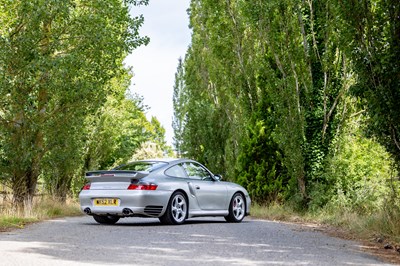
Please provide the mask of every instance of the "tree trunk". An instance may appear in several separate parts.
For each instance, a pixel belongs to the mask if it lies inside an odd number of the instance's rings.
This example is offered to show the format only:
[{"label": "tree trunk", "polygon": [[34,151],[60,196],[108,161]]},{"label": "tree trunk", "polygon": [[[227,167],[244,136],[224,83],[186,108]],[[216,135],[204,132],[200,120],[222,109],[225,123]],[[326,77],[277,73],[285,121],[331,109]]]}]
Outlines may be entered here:
[{"label": "tree trunk", "polygon": [[14,173],[12,188],[13,190],[13,204],[18,212],[30,209],[31,208],[35,194],[38,176],[32,169],[27,169],[27,170]]}]

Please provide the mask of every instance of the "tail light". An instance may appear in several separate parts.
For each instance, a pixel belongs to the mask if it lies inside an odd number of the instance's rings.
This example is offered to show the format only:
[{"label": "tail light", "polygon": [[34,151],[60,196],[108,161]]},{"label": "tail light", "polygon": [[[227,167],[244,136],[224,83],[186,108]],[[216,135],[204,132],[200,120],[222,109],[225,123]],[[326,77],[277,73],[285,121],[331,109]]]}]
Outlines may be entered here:
[{"label": "tail light", "polygon": [[82,187],[82,190],[90,190],[91,184],[89,183],[85,185]]},{"label": "tail light", "polygon": [[147,183],[141,183],[139,184],[130,184],[127,189],[130,190],[156,190],[157,188],[159,186],[153,183],[145,184]]}]

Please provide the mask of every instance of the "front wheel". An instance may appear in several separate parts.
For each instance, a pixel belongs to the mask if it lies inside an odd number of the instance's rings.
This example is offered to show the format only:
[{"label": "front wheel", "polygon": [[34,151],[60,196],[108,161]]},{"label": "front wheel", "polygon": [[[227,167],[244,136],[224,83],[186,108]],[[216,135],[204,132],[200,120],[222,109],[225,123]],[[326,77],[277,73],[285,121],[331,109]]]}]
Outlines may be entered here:
[{"label": "front wheel", "polygon": [[245,216],[246,211],[245,200],[242,194],[240,193],[235,193],[232,198],[230,204],[229,209],[229,213],[228,215],[224,217],[227,222],[240,223],[243,219]]},{"label": "front wheel", "polygon": [[162,224],[175,225],[183,224],[185,221],[187,214],[188,207],[187,202],[185,195],[181,192],[175,192],[171,197],[168,204],[166,211],[163,216],[159,218]]},{"label": "front wheel", "polygon": [[108,215],[107,216],[93,215],[94,220],[100,224],[112,225],[119,221],[120,217],[116,216],[112,216]]}]

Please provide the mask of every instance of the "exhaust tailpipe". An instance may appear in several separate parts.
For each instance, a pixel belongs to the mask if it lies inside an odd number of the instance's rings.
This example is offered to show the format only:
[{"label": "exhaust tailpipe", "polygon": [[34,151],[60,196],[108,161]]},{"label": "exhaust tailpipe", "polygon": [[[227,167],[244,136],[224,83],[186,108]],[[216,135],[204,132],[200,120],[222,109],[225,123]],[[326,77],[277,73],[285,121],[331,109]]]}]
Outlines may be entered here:
[{"label": "exhaust tailpipe", "polygon": [[84,210],[84,214],[85,213],[88,215],[92,214],[91,213],[91,209],[89,208],[85,208]]},{"label": "exhaust tailpipe", "polygon": [[122,212],[124,215],[129,215],[133,214],[133,211],[132,210],[128,208],[124,208]]}]

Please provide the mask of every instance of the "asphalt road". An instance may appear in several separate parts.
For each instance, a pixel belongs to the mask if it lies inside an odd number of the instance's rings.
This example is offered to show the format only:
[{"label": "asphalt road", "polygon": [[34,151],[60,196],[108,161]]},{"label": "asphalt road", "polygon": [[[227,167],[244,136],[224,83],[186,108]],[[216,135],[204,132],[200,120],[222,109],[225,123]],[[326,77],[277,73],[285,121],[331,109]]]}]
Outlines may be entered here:
[{"label": "asphalt road", "polygon": [[129,218],[122,219],[114,226],[99,225],[89,216],[59,219],[30,225],[23,229],[0,233],[0,265],[35,265],[39,266],[50,265],[60,266],[65,265],[194,265],[388,265],[361,251],[357,243],[330,237],[318,232],[301,230],[298,226],[247,218],[240,224],[225,223],[223,218],[206,218],[189,220],[186,224],[179,226],[162,226],[157,219]]}]

